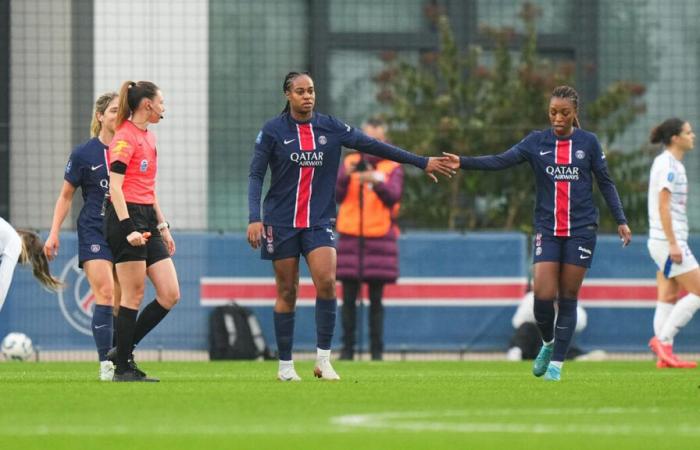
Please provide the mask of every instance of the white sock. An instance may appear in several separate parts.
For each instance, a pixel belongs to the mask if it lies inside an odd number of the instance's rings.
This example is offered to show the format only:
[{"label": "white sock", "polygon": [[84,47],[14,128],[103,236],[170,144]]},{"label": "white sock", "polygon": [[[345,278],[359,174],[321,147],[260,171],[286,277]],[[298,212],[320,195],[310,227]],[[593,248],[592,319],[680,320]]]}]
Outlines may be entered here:
[{"label": "white sock", "polygon": [[550,347],[552,346],[555,340],[553,338],[551,341],[547,342],[543,340],[542,343],[543,341],[543,346]]},{"label": "white sock", "polygon": [[658,337],[661,333],[662,329],[675,305],[676,304],[658,301],[656,305],[653,322],[654,335]]},{"label": "white sock", "polygon": [[563,367],[563,361],[550,361],[550,364],[560,369]]},{"label": "white sock", "polygon": [[331,350],[329,349],[325,350],[317,348],[317,359],[330,359]]},{"label": "white sock", "polygon": [[694,294],[688,294],[676,303],[664,324],[658,337],[661,342],[667,344],[672,343],[674,338],[683,327],[690,321],[697,310],[700,309],[700,297]]},{"label": "white sock", "polygon": [[281,360],[279,360],[279,370],[282,371],[283,369],[290,368],[294,368],[294,361],[292,360],[287,361]]}]

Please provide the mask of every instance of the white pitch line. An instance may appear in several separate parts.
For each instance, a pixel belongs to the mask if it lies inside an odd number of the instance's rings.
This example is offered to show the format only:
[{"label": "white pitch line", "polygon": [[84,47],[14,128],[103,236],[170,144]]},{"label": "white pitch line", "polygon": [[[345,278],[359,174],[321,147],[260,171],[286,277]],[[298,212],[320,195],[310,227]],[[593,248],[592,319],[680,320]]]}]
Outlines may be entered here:
[{"label": "white pitch line", "polygon": [[82,436],[103,436],[118,435],[141,436],[154,436],[219,435],[223,436],[234,435],[278,435],[320,433],[329,433],[329,426],[273,425],[257,425],[253,424],[247,425],[214,424],[208,425],[186,425],[180,424],[176,426],[139,424],[119,425],[96,425],[52,424],[45,425],[0,426],[0,437],[15,436],[49,436],[53,435]]},{"label": "white pitch line", "polygon": [[[602,408],[581,408],[567,409],[555,408],[533,409],[492,409],[468,411],[420,412],[392,412],[368,414],[342,415],[332,418],[331,423],[337,426],[348,428],[383,429],[419,432],[425,431],[471,433],[520,433],[543,434],[566,433],[615,435],[625,434],[630,435],[663,435],[674,433],[695,436],[700,434],[700,426],[693,423],[678,423],[671,425],[653,425],[627,422],[616,424],[589,424],[583,423],[571,424],[531,423],[518,423],[513,420],[524,417],[563,415],[572,416],[595,415],[618,416],[628,418],[629,415],[638,414],[646,417],[663,413],[657,408],[627,408],[606,407]],[[509,418],[501,422],[475,422],[468,419],[477,417],[498,417]],[[454,422],[454,418],[464,417],[460,422]],[[445,419],[451,419],[448,423]]]}]

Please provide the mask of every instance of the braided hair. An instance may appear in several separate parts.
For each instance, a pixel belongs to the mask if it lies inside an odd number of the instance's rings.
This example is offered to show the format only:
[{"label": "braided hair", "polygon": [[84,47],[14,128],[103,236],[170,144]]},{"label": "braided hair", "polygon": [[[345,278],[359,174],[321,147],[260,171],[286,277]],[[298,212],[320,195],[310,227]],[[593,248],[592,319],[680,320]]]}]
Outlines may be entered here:
[{"label": "braided hair", "polygon": [[[293,82],[296,78],[300,76],[305,75],[310,77],[310,73],[306,71],[300,72],[293,71],[288,73],[285,77],[283,84],[283,92],[285,94],[291,90],[291,86]],[[282,112],[282,114],[290,112],[290,104],[288,100]]]},{"label": "braided hair", "polygon": [[[577,92],[573,87],[565,85],[560,85],[562,86],[555,87],[551,95],[552,98],[557,98],[568,99],[573,104],[575,112],[578,114],[579,106],[579,96]],[[578,128],[580,128],[580,124],[577,115],[574,119],[573,125]]]}]

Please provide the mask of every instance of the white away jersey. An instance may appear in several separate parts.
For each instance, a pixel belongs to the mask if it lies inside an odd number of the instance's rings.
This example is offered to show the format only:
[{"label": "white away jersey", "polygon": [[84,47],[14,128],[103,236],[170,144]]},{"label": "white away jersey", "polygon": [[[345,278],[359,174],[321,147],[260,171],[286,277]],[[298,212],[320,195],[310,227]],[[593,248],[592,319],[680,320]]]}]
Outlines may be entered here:
[{"label": "white away jersey", "polygon": [[663,231],[659,209],[659,193],[666,188],[671,194],[671,207],[672,227],[677,241],[688,241],[688,224],[686,211],[687,197],[687,180],[685,168],[681,161],[677,160],[670,151],[666,150],[656,157],[652,165],[649,181],[648,202],[649,226],[650,239],[667,241]]},{"label": "white away jersey", "polygon": [[15,268],[18,262],[21,251],[21,239],[13,227],[0,216],[0,309],[2,308],[10,286]]}]

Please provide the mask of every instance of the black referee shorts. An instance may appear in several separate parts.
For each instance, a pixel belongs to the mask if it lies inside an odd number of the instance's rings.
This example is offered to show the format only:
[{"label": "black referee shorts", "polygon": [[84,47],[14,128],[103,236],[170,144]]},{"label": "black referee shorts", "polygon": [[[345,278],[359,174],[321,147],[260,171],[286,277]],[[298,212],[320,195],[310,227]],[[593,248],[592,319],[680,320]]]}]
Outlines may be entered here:
[{"label": "black referee shorts", "polygon": [[115,264],[131,261],[145,261],[147,267],[159,261],[170,257],[167,247],[157,227],[158,223],[155,211],[152,205],[146,205],[127,203],[128,212],[137,230],[142,233],[147,231],[152,234],[145,246],[132,246],[127,240],[121,229],[116,212],[111,202],[109,202],[106,209],[103,227],[105,237],[112,251]]}]

